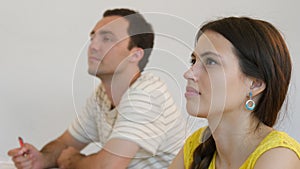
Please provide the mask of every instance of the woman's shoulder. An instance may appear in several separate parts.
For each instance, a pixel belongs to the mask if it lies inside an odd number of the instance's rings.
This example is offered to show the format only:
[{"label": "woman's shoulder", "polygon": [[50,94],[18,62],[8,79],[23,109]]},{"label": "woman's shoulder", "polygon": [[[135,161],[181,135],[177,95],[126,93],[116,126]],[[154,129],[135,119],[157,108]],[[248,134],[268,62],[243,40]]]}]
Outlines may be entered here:
[{"label": "woman's shoulder", "polygon": [[266,150],[278,147],[284,147],[293,150],[298,156],[300,158],[300,143],[290,136],[285,132],[274,130],[269,134],[268,134],[264,140],[260,143],[259,147],[261,147],[261,150],[267,149]]},{"label": "woman's shoulder", "polygon": [[193,142],[194,144],[198,144],[198,146],[201,142],[201,139],[204,132],[207,127],[207,126],[203,127],[202,127],[193,132],[186,140],[186,144],[188,142]]},{"label": "woman's shoulder", "polygon": [[[254,168],[254,166],[259,160],[264,162],[267,160],[262,160],[266,158],[272,157],[272,153],[275,156],[283,156],[283,154],[289,152],[292,156],[294,152],[294,157],[296,154],[300,160],[300,144],[293,138],[286,133],[280,131],[274,130],[268,134],[261,142],[255,150],[249,157],[242,167],[240,168],[247,167]],[[278,152],[282,152],[279,155]],[[283,159],[283,158],[284,157],[280,158]]]},{"label": "woman's shoulder", "polygon": [[281,131],[274,130],[268,134],[261,142],[254,153],[257,153],[259,156],[265,152],[271,149],[278,148],[276,147],[281,147],[289,149],[295,152],[298,156],[300,159],[300,144],[293,138],[286,133]]},{"label": "woman's shoulder", "polygon": [[201,139],[204,132],[207,127],[203,127],[197,130],[186,139],[183,150],[184,152],[184,162],[186,167],[188,167],[190,165],[193,160],[193,153],[194,151],[199,145],[202,141],[201,140],[203,139]]},{"label": "woman's shoulder", "polygon": [[186,139],[184,147],[185,151],[193,152],[193,151],[202,141],[202,139],[201,139],[204,132],[207,127],[203,127],[197,130]]}]

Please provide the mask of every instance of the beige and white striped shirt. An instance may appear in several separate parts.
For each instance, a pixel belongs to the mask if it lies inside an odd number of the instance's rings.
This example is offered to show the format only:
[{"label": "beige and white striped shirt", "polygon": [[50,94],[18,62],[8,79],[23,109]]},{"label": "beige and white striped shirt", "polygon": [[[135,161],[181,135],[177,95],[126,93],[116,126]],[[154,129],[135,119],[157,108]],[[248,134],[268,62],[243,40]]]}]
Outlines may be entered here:
[{"label": "beige and white striped shirt", "polygon": [[182,146],[184,142],[186,129],[186,124],[184,116],[178,109],[165,84],[157,77],[150,73],[146,73],[141,75],[123,95],[118,106],[112,110],[110,110],[111,103],[106,94],[104,89],[101,84],[89,99],[84,110],[74,121],[69,128],[69,132],[78,140],[84,143],[99,142],[103,147],[109,139],[116,138],[129,140],[139,145],[140,149],[132,160],[128,168],[133,169],[158,169],[167,168]]}]

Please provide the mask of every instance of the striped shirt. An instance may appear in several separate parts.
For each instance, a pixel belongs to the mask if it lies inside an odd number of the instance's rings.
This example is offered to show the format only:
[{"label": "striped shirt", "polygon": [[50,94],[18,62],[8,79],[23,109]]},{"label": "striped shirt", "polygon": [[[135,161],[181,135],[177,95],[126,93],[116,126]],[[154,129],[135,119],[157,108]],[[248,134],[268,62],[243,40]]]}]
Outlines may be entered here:
[{"label": "striped shirt", "polygon": [[158,169],[167,168],[182,146],[185,138],[185,127],[186,123],[183,114],[178,109],[165,84],[157,77],[150,73],[146,73],[141,75],[123,95],[118,106],[112,110],[110,110],[111,103],[107,96],[101,83],[96,91],[88,100],[84,112],[79,115],[70,126],[68,130],[76,139],[84,143],[99,142],[103,147],[107,141],[113,138],[124,139],[129,140],[139,145],[140,149],[132,160],[128,168],[133,169]]}]

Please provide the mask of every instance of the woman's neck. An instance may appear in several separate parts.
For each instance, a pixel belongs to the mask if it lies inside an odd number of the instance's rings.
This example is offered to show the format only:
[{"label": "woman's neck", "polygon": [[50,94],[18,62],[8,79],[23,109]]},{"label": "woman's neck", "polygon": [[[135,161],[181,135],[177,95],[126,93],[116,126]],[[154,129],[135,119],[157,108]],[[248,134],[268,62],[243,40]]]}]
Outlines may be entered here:
[{"label": "woman's neck", "polygon": [[236,117],[235,118],[223,116],[218,125],[212,133],[216,144],[217,154],[216,164],[217,168],[239,168],[256,148],[263,139],[264,137],[273,129],[261,123],[250,115],[248,116],[244,116],[244,112],[242,116]]}]

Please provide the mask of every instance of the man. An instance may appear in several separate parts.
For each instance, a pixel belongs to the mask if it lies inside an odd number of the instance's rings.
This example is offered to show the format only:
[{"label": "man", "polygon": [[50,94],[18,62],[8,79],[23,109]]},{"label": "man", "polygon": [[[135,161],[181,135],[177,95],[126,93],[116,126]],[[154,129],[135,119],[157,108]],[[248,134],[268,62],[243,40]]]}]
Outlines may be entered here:
[{"label": "man", "polygon": [[[22,147],[10,150],[8,153],[12,158],[17,168],[30,168],[35,169],[57,167],[64,169],[88,169],[153,168],[166,168],[172,160],[182,145],[185,137],[185,127],[184,118],[177,108],[164,83],[157,77],[149,73],[142,73],[153,47],[154,35],[151,25],[137,12],[127,9],[116,9],[105,11],[102,19],[98,22],[90,34],[91,40],[88,51],[88,72],[93,75],[101,79],[101,83],[94,93],[88,100],[84,111],[79,116],[61,136],[53,141],[47,144],[39,151],[35,147],[30,144],[26,144]],[[80,154],[80,151],[91,142],[99,142],[102,148],[99,152],[89,155]]]}]

